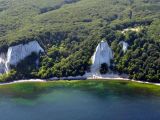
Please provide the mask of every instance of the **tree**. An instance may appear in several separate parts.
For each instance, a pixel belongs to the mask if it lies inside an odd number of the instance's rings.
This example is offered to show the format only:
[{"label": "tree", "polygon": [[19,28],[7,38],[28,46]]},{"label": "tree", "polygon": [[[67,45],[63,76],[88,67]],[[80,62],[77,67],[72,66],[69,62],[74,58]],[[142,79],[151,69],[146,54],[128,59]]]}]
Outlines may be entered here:
[{"label": "tree", "polygon": [[100,71],[101,74],[106,74],[107,73],[109,69],[107,64],[106,63],[102,63],[104,64],[101,64]]}]

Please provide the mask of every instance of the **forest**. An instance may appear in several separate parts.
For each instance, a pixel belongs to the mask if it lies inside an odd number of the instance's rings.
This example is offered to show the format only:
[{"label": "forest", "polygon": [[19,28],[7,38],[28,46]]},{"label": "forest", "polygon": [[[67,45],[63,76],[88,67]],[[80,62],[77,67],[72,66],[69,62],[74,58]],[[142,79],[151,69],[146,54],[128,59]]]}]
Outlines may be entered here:
[{"label": "forest", "polygon": [[[110,67],[111,70],[120,74],[124,73],[129,75],[129,78],[139,80],[154,82],[160,82],[160,8],[160,0],[84,0],[29,0],[25,1],[19,0],[0,0],[0,52],[6,51],[9,46],[16,45],[22,43],[26,43],[30,41],[37,40],[41,46],[45,49],[45,53],[42,53],[40,57],[40,62],[39,67],[35,66],[35,62],[38,56],[34,53],[21,62],[16,66],[12,66],[13,69],[7,74],[0,75],[0,82],[26,78],[40,78],[45,79],[53,77],[71,76],[84,75],[86,71],[90,71],[91,62],[91,58],[98,44],[102,39],[108,42],[114,52],[114,60],[111,62],[115,65]],[[118,43],[125,40],[129,45],[127,52],[122,52],[122,46]]]}]

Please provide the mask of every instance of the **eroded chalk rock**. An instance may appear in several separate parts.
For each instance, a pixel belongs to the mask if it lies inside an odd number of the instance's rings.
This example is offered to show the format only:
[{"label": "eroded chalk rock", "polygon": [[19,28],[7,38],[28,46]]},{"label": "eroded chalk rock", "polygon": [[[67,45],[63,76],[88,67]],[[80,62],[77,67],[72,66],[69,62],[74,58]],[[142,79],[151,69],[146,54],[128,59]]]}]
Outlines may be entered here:
[{"label": "eroded chalk rock", "polygon": [[128,50],[129,44],[126,42],[122,41],[118,44],[122,45],[122,49],[124,53]]},{"label": "eroded chalk rock", "polygon": [[111,48],[110,47],[107,42],[101,41],[103,42],[99,43],[94,54],[92,58],[92,64],[91,69],[92,73],[99,72],[99,70],[101,66],[101,64],[105,63],[109,66],[112,64],[110,63],[113,58],[113,52]]},{"label": "eroded chalk rock", "polygon": [[1,53],[0,58],[0,73],[4,73],[9,71],[10,69],[10,65],[12,65],[16,66],[20,61],[24,59],[28,56],[32,54],[33,52],[38,54],[40,52],[44,52],[43,48],[41,47],[37,41],[32,41],[26,44],[21,44],[14,46],[9,47],[7,53]]}]

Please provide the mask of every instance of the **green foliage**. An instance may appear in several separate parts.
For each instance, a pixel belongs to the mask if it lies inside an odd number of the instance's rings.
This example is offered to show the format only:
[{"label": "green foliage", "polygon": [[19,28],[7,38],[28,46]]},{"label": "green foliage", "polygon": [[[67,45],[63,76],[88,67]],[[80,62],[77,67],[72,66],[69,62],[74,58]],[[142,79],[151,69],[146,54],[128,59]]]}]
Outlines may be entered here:
[{"label": "green foliage", "polygon": [[14,80],[18,77],[16,76],[17,72],[14,70],[12,70],[8,73],[0,75],[0,82],[6,82],[13,81],[14,78]]},{"label": "green foliage", "polygon": [[[116,24],[117,21],[124,21],[129,20],[128,14],[132,11],[132,21],[140,19],[147,20],[153,20],[153,18],[159,18],[159,9],[154,8],[159,8],[160,4],[156,1],[149,2],[145,2],[142,0],[134,0],[134,2],[127,0],[120,0],[116,1],[110,0],[72,0],[68,3],[64,3],[64,0],[29,0],[25,1],[17,0],[11,1],[1,0],[0,3],[0,45],[2,46],[7,44],[8,46],[11,44],[17,44],[20,42],[28,41],[33,39],[37,39],[43,43],[47,42],[42,40],[42,35],[44,39],[44,34],[49,32],[53,35],[54,34],[74,31],[81,30],[82,33],[86,27],[88,31],[89,30],[95,27],[99,24],[104,23],[109,23],[114,20]],[[52,37],[48,35],[47,39],[57,40]]]},{"label": "green foliage", "polygon": [[36,71],[38,67],[37,65],[38,65],[37,61],[38,63],[38,57],[37,53],[32,53],[31,55],[27,57],[23,60],[19,61],[21,62],[17,64],[19,65],[13,66],[11,66],[11,68],[16,69],[16,77],[19,79],[32,78],[36,77]]},{"label": "green foliage", "polygon": [[[83,0],[72,0],[68,3],[63,0],[16,0],[12,1],[0,0],[0,52],[6,51],[9,46],[34,40],[37,40],[45,50],[45,54],[40,57],[40,61],[39,70],[35,65],[35,61],[37,60],[36,55],[32,55],[20,63],[16,68],[19,78],[31,78],[36,77],[43,78],[69,76],[83,75],[85,71],[89,71],[91,62],[90,59],[93,54],[98,43],[103,39],[107,40],[114,52],[114,58],[112,70],[129,74],[130,78],[143,80],[160,82],[160,49],[159,25],[160,13],[160,3],[156,0]],[[122,46],[118,44],[120,41],[126,41],[130,46],[125,54],[122,50]],[[122,31],[127,28],[135,28],[137,27],[143,28],[140,32],[128,31],[123,34]]]},{"label": "green foliage", "polygon": [[160,70],[160,64],[159,60],[160,56],[160,43],[153,40],[152,37],[150,37],[147,31],[143,31],[143,30],[138,33],[132,32],[130,32],[126,33],[124,38],[123,40],[129,43],[129,47],[130,46],[126,53],[122,53],[124,52],[120,49],[115,47],[115,45],[117,45],[115,41],[113,41],[112,46],[113,50],[116,52],[114,61],[116,64],[116,68],[118,72],[123,73],[129,74],[130,78],[133,79],[156,82],[160,82],[160,73],[159,68]]},{"label": "green foliage", "polygon": [[106,74],[107,73],[109,69],[107,64],[106,63],[102,63],[104,64],[101,64],[100,71],[101,74]]}]

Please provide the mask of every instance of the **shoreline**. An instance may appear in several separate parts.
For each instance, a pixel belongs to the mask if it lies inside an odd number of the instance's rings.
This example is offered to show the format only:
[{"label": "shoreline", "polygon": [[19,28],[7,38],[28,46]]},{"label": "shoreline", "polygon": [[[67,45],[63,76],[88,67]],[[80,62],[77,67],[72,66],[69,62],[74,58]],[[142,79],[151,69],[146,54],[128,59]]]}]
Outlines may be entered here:
[{"label": "shoreline", "polygon": [[8,85],[18,83],[32,82],[47,82],[47,80],[39,79],[29,79],[27,80],[15,80],[17,81],[8,82],[0,83],[0,87],[2,85]]},{"label": "shoreline", "polygon": [[[160,83],[155,83],[142,81],[130,79],[122,78],[95,78],[97,79],[92,78],[88,78],[83,80],[107,80],[105,81],[109,80],[107,81],[113,80],[128,81],[140,83],[147,84],[155,85],[160,86]],[[61,81],[59,80],[53,80],[47,79],[49,80],[43,79],[27,79],[29,80],[25,79],[27,80],[17,80],[12,82],[0,83],[0,87],[2,85],[7,85],[19,83],[32,82],[48,82]],[[68,81],[75,81],[73,80],[65,80]]]}]

